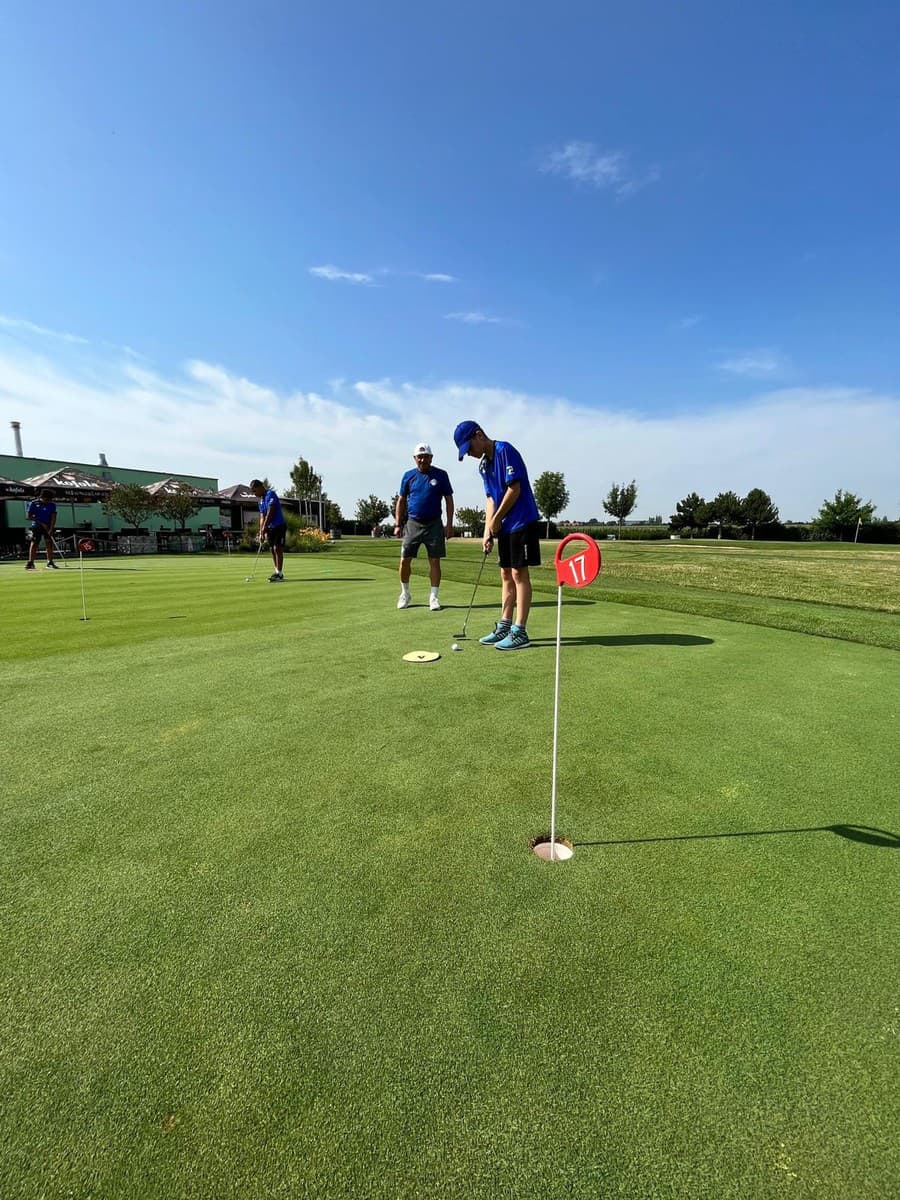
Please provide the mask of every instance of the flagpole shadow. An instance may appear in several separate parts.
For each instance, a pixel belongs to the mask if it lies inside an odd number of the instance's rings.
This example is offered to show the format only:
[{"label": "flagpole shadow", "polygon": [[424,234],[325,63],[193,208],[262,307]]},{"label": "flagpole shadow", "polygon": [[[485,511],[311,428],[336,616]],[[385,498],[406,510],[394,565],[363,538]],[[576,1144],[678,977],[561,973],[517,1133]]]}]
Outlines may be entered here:
[{"label": "flagpole shadow", "polygon": [[825,826],[727,832],[693,835],[685,835],[592,841],[573,841],[573,847],[618,846],[704,840],[829,832],[850,841],[887,848],[900,849],[900,834],[862,825],[844,824],[823,825]]}]

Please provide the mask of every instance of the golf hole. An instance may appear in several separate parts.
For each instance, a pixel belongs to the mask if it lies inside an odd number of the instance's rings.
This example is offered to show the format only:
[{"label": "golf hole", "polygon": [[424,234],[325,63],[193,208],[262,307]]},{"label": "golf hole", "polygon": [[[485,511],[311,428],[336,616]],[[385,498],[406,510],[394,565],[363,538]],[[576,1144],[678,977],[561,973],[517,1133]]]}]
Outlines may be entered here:
[{"label": "golf hole", "polygon": [[572,858],[574,851],[573,844],[566,838],[556,838],[552,845],[552,855],[551,851],[551,840],[550,835],[543,835],[532,840],[531,847],[534,854],[544,861],[566,861]]}]

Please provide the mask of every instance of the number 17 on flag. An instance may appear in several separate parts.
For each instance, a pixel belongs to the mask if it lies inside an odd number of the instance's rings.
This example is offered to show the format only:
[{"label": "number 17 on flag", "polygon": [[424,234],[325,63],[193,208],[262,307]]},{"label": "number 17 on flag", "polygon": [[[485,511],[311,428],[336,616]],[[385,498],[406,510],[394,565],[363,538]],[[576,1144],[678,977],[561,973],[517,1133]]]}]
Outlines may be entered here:
[{"label": "number 17 on flag", "polygon": [[[582,588],[591,584],[597,577],[601,568],[601,553],[596,541],[586,534],[571,534],[562,540],[557,548],[554,559],[558,586],[553,741],[551,810],[551,833],[549,842],[537,843],[534,853],[548,861],[561,861],[572,857],[571,847],[556,842],[556,809],[557,787],[561,623],[563,586]],[[580,543],[582,547],[579,552],[565,556],[564,552],[573,543]]]}]

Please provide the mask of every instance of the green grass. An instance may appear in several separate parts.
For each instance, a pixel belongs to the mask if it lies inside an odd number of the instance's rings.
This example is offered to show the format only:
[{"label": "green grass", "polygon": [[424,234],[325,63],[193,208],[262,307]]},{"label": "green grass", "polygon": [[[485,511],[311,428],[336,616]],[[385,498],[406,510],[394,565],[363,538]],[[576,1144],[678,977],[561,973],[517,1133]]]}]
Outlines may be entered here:
[{"label": "green grass", "polygon": [[[440,614],[428,613],[421,565],[414,576],[414,609],[396,612],[396,549],[359,542],[287,561],[287,585],[243,584],[250,560],[154,558],[99,562],[85,576],[89,623],[82,623],[78,574],[0,568],[0,696],[7,734],[0,836],[1,1175],[4,1200],[68,1197],[227,1198],[315,1197],[556,1198],[894,1197],[900,1168],[897,976],[900,674],[894,650],[739,621],[740,601],[843,609],[849,622],[897,616],[857,602],[890,587],[891,554],[881,583],[823,578],[824,605],[804,594],[767,602],[739,574],[720,577],[728,619],[599,600],[608,587],[637,596],[641,570],[704,550],[646,544],[604,546],[604,577],[594,589],[564,596],[559,827],[577,846],[570,864],[540,864],[527,843],[548,827],[556,592],[551,571],[542,572],[530,651],[506,656],[471,642],[448,653],[471,596],[479,547],[453,546]],[[490,625],[499,592],[486,570],[469,635]],[[753,573],[780,571],[785,592],[816,585],[752,557]],[[438,649],[443,657],[431,667],[401,661],[413,649]],[[653,577],[646,595],[674,595]]]}]

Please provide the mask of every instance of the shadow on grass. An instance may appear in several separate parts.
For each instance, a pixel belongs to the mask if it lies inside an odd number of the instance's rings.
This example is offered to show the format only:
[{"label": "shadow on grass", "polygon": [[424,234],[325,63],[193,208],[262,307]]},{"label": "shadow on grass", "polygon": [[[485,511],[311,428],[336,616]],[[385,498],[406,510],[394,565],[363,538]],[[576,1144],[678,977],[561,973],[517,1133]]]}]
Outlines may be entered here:
[{"label": "shadow on grass", "polygon": [[[659,645],[674,646],[694,646],[714,644],[714,639],[692,635],[672,634],[636,634],[634,635],[598,635],[574,637],[561,637],[561,644],[565,646],[589,646],[593,645],[610,646]],[[556,639],[532,639],[532,647],[537,648],[551,648],[556,646]]]},{"label": "shadow on grass", "polygon": [[331,583],[338,582],[372,582],[374,577],[324,576],[320,577],[297,578],[287,577],[280,582],[285,583],[296,584],[303,583],[327,582]]},{"label": "shadow on grass", "polygon": [[[498,606],[497,599],[488,602],[472,604],[473,611],[482,609],[489,610],[497,610]],[[597,602],[584,600],[564,600],[564,607],[577,606],[595,606]],[[557,605],[556,601],[548,602],[533,601],[530,608],[551,607],[555,609]],[[446,604],[442,603],[442,607],[449,609],[468,609],[470,605],[466,603],[452,604]]]},{"label": "shadow on grass", "polygon": [[730,832],[698,835],[682,835],[601,841],[573,842],[573,846],[580,847],[625,845],[635,845],[648,843],[702,840],[744,837],[751,837],[822,832],[831,832],[845,839],[869,845],[900,849],[900,835],[887,831],[862,825],[836,824],[825,826]]}]

